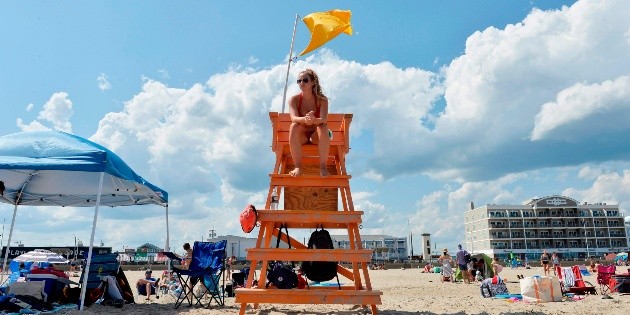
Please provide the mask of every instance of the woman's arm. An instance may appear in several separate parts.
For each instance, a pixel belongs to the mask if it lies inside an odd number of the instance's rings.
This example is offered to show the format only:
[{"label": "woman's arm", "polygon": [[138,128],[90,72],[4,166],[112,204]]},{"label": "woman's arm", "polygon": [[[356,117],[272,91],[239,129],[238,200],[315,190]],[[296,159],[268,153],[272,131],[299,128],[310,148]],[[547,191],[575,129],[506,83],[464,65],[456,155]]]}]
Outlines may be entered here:
[{"label": "woman's arm", "polygon": [[319,125],[327,123],[328,107],[328,99],[326,98],[324,99],[320,99],[319,101],[321,105],[320,108],[320,117],[318,118],[314,118],[313,120],[313,124],[315,125]]},{"label": "woman's arm", "polygon": [[306,124],[306,117],[300,117],[298,111],[297,107],[299,95],[295,95],[290,98],[289,103],[289,112],[291,120],[292,123],[305,124]]}]

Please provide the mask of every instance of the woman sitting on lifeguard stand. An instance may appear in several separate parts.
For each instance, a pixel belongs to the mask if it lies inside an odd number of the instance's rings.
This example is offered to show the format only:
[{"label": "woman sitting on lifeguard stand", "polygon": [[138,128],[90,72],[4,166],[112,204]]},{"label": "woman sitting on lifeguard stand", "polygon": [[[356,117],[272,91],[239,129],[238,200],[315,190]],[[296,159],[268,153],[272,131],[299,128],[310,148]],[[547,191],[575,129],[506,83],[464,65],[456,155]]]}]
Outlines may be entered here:
[{"label": "woman sitting on lifeguard stand", "polygon": [[307,69],[299,73],[297,81],[302,93],[297,94],[290,98],[289,103],[289,111],[292,123],[290,127],[290,147],[291,155],[296,167],[289,173],[292,177],[301,175],[302,161],[302,145],[307,143],[318,144],[318,149],[320,164],[320,175],[325,177],[329,175],[327,169],[327,162],[330,142],[329,131],[327,126],[328,106],[328,100],[322,91],[317,74],[312,69]]}]

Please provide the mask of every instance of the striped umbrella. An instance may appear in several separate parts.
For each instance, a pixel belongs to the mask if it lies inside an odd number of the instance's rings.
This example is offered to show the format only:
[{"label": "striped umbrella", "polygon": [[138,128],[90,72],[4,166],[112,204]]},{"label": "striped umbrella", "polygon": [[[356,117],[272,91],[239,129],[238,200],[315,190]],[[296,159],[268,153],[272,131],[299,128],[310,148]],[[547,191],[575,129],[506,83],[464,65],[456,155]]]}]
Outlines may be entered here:
[{"label": "striped umbrella", "polygon": [[70,261],[61,255],[51,251],[42,249],[36,249],[25,253],[13,259],[13,261],[22,262],[44,262],[60,264],[66,264]]}]

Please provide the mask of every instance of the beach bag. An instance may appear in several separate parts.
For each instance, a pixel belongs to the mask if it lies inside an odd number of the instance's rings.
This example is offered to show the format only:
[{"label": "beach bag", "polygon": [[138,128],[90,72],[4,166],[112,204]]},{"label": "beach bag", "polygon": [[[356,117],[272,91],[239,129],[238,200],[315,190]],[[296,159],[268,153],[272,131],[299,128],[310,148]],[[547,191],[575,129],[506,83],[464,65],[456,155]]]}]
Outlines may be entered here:
[{"label": "beach bag", "polygon": [[481,286],[480,284],[480,289],[482,297],[486,298],[490,298],[493,297],[493,293],[491,292],[489,284],[486,281],[482,281]]},{"label": "beach bag", "polygon": [[524,302],[533,302],[537,303],[554,302],[558,302],[562,301],[562,293],[559,281],[557,277],[550,276],[548,277],[534,276],[536,277],[526,277],[520,280],[520,287]]},{"label": "beach bag", "polygon": [[[302,270],[304,274],[309,280],[319,282],[331,280],[337,276],[337,262],[321,261],[307,261],[302,263]],[[311,235],[308,242],[308,249],[333,249],[333,241],[328,231],[322,228],[320,230],[321,224]]]},{"label": "beach bag", "polygon": [[[266,287],[272,284],[279,289],[291,289],[297,287],[298,283],[298,279],[297,275],[294,270],[294,265],[292,261],[290,265],[283,262],[278,261],[269,263],[267,275],[268,281]],[[284,228],[286,232],[289,246],[291,248],[290,240],[286,224],[282,223],[277,238],[276,248],[279,248],[280,241],[282,232],[282,228]]]},{"label": "beach bag", "polygon": [[256,226],[258,220],[257,219],[258,216],[255,207],[249,203],[241,213],[239,218],[242,229],[245,233],[250,233]]},{"label": "beach bag", "polygon": [[496,276],[495,277],[486,279],[483,280],[480,286],[481,295],[485,298],[493,297],[499,295],[510,294],[504,281],[500,277]]}]

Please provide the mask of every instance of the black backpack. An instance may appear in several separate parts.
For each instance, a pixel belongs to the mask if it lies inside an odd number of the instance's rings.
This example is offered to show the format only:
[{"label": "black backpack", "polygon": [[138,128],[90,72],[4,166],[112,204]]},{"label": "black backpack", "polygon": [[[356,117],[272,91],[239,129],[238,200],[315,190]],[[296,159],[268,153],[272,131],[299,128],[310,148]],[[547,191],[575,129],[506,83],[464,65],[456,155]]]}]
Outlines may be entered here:
[{"label": "black backpack", "polygon": [[267,276],[269,280],[267,286],[271,283],[279,289],[291,289],[297,287],[298,280],[297,275],[293,270],[292,267],[281,262],[270,262],[269,271]]},{"label": "black backpack", "polygon": [[[302,270],[303,272],[309,280],[319,282],[332,280],[333,278],[337,277],[337,281],[339,282],[337,274],[337,262],[319,261],[307,261],[302,263]],[[311,235],[308,242],[308,249],[334,249],[332,239],[328,231],[323,229],[323,226],[320,230],[316,229]]]},{"label": "black backpack", "polygon": [[[293,270],[293,262],[291,262],[291,265],[286,264],[283,262],[277,261],[275,262],[269,262],[268,270],[267,274],[268,282],[265,287],[268,287],[270,283],[274,283],[272,284],[279,289],[291,289],[297,287],[298,281],[297,274]],[[282,233],[282,228],[284,228],[287,235],[289,248],[291,248],[290,240],[286,224],[281,224],[277,238],[276,248],[278,249]]]},{"label": "black backpack", "polygon": [[467,252],[465,252],[465,254],[464,259],[466,263],[468,263],[472,261],[471,254]]}]

